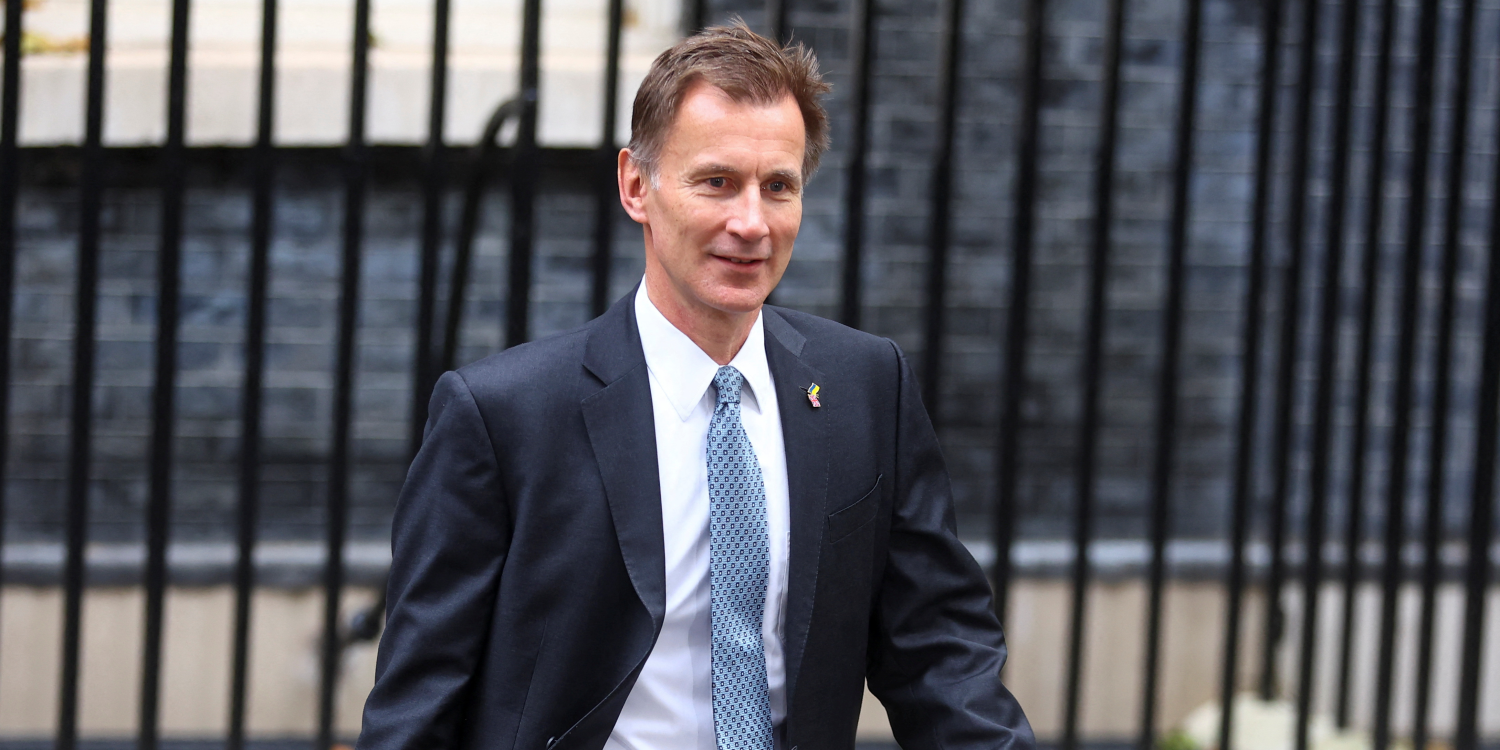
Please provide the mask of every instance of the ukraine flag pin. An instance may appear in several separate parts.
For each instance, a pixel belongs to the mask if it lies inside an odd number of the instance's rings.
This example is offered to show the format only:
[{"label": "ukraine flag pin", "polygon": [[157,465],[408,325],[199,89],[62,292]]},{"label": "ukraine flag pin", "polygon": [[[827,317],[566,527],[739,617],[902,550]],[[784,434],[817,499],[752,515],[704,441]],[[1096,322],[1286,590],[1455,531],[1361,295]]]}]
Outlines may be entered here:
[{"label": "ukraine flag pin", "polygon": [[818,397],[820,390],[820,386],[813,382],[810,386],[803,389],[806,393],[809,400],[813,408],[819,408],[821,405]]}]

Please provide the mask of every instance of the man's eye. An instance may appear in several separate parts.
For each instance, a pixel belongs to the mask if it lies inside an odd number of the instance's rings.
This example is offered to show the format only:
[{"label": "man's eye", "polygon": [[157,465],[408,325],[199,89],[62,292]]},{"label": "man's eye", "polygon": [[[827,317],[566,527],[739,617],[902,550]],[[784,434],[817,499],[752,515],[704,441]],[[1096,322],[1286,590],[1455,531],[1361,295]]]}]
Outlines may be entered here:
[{"label": "man's eye", "polygon": [[790,187],[784,181],[775,181],[767,184],[767,189],[774,193],[782,192],[788,189]]},{"label": "man's eye", "polygon": [[710,177],[707,181],[710,186],[716,189],[724,188],[727,183],[725,177]]}]

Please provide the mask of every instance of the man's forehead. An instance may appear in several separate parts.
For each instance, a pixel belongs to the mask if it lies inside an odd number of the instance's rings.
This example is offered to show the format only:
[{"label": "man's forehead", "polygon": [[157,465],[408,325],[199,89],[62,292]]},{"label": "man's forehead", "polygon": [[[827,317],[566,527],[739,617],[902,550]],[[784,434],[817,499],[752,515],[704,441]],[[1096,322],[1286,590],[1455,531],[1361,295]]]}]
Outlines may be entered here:
[{"label": "man's forehead", "polygon": [[773,171],[791,170],[799,173],[806,140],[806,133],[800,110],[791,96],[772,104],[736,99],[722,89],[700,81],[688,91],[678,108],[664,144],[667,151],[676,151],[686,162],[684,168],[699,171],[717,166],[723,171],[739,171],[745,168],[743,161],[748,153],[759,157],[783,153],[789,165],[761,164],[755,168]]},{"label": "man's forehead", "polygon": [[690,85],[676,108],[671,126],[668,131],[669,136],[677,131],[687,117],[741,116],[759,111],[766,112],[788,109],[795,111],[798,124],[804,126],[799,128],[799,135],[804,141],[806,135],[801,110],[792,94],[788,92],[776,100],[768,102],[749,97],[736,97],[721,88],[700,80]]}]

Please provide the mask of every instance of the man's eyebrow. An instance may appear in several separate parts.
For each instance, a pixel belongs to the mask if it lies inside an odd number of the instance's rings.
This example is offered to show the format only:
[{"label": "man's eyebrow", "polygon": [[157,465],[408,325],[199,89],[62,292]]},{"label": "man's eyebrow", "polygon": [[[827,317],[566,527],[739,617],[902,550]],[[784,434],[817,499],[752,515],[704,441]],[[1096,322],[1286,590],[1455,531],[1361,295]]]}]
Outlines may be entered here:
[{"label": "man's eyebrow", "polygon": [[[740,176],[741,170],[722,164],[705,164],[689,171],[688,176],[692,178],[698,178],[707,175],[723,174]],[[800,172],[796,170],[785,170],[780,169],[771,171],[768,175],[768,180],[788,182],[794,186],[799,186],[801,182]]]},{"label": "man's eyebrow", "polygon": [[738,175],[740,171],[730,166],[719,164],[707,164],[691,169],[688,176],[695,177],[716,174],[727,174]]}]

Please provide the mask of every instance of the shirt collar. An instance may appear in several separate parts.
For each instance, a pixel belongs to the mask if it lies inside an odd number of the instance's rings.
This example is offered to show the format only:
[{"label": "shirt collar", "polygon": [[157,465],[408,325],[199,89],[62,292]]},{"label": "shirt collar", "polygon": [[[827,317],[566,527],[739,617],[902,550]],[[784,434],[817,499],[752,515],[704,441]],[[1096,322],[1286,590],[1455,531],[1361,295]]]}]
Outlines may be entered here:
[{"label": "shirt collar", "polygon": [[[650,299],[643,281],[638,288],[635,299],[636,320],[648,369],[663,387],[674,410],[682,420],[686,421],[711,387],[719,366],[684,333],[666,319]],[[742,392],[742,406],[760,414],[760,400],[755,395],[768,396],[773,393],[764,340],[763,316],[758,312],[745,343],[729,364],[743,375],[746,388]]]}]

